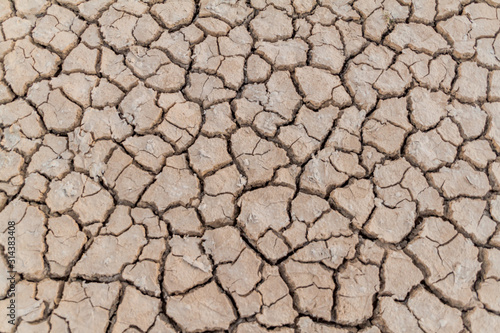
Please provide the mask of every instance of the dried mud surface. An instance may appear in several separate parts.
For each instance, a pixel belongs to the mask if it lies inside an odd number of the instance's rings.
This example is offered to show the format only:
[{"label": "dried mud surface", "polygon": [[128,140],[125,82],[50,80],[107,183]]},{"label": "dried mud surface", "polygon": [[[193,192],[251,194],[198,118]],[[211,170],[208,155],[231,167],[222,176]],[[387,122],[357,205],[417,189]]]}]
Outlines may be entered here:
[{"label": "dried mud surface", "polygon": [[[0,0],[0,286],[0,332],[136,333],[211,332],[257,333],[270,332],[341,333],[356,332],[497,333],[500,327],[500,0],[435,0]],[[9,229],[15,225],[17,323],[7,323]]]}]

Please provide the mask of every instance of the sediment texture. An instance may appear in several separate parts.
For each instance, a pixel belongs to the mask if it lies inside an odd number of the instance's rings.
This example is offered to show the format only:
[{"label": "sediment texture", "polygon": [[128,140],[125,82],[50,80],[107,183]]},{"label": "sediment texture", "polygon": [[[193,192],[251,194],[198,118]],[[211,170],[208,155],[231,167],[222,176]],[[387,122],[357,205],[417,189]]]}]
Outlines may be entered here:
[{"label": "sediment texture", "polygon": [[[147,333],[197,332],[412,333],[494,333],[500,330],[500,35],[500,1],[494,0],[181,0],[0,0],[0,250],[0,332]],[[9,220],[16,224],[17,320],[14,326],[7,323],[7,258]]]}]

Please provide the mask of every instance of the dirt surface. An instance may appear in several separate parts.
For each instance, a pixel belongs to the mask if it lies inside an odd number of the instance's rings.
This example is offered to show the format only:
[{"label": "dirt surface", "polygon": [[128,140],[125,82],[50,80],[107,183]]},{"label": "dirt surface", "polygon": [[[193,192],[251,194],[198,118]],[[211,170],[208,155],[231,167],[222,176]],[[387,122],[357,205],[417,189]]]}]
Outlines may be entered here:
[{"label": "dirt surface", "polygon": [[[500,331],[500,0],[431,0],[0,0],[0,251],[0,332],[115,333],[231,332],[236,333],[350,333],[496,333]],[[10,303],[15,303],[15,320],[10,321]]]}]

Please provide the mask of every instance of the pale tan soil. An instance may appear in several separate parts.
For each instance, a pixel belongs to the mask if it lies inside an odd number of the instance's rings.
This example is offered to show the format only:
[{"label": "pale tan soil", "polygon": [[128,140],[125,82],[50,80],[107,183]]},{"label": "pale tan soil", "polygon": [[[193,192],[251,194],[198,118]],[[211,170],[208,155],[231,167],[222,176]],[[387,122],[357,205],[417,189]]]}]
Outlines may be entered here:
[{"label": "pale tan soil", "polygon": [[[236,333],[350,333],[500,333],[500,5],[499,0],[88,0],[0,0],[0,251],[0,332],[111,333],[231,332]],[[9,220],[16,225],[16,325],[7,322]]]}]

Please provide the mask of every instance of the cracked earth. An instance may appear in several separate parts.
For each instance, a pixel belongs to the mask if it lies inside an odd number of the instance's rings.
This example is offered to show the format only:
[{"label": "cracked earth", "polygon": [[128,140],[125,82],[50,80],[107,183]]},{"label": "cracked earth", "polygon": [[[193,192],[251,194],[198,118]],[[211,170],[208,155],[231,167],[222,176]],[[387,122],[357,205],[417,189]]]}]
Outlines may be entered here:
[{"label": "cracked earth", "polygon": [[[211,332],[254,333],[272,332],[363,333],[496,333],[500,331],[500,97],[500,1],[442,0],[25,0],[0,0],[0,268],[0,332],[136,333]],[[16,227],[16,293],[17,319],[14,326],[7,322],[9,220]]]}]

